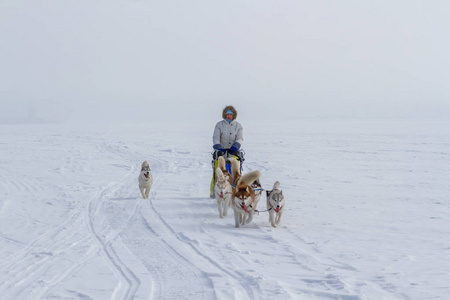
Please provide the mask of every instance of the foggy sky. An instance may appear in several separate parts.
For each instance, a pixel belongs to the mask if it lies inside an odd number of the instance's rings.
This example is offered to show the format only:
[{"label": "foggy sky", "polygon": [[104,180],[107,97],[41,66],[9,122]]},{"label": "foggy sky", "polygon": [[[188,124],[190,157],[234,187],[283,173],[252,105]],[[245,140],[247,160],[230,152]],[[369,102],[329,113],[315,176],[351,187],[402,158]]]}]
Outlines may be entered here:
[{"label": "foggy sky", "polygon": [[10,1],[0,0],[0,119],[34,116],[45,119],[86,118],[190,118],[194,116],[218,119],[224,105],[234,104],[242,116],[248,118],[295,117],[450,117],[450,40],[448,36],[450,5],[447,1],[310,1],[292,0],[262,1],[225,1],[79,0]]}]

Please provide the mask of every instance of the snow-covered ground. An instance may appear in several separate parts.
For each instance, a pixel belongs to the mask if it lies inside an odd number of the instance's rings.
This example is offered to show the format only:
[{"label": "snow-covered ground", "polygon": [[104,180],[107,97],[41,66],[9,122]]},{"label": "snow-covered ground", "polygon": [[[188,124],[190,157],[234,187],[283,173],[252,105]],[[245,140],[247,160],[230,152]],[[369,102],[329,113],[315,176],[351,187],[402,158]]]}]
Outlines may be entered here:
[{"label": "snow-covered ground", "polygon": [[[169,125],[163,122],[107,124],[103,123],[29,124],[2,124],[0,128],[0,299],[319,299],[447,299],[450,294],[450,128],[449,124],[430,122],[325,122],[315,121],[281,122],[247,122],[240,120],[245,129],[244,149],[247,153],[244,171],[260,170],[263,188],[270,189],[277,179],[288,202],[280,227],[271,228],[266,211],[256,215],[251,224],[235,229],[232,210],[223,220],[219,218],[216,202],[208,197],[211,174],[211,139],[214,122],[181,122]],[[142,200],[136,183],[143,159],[150,162],[155,182],[149,200]],[[259,209],[264,209],[266,199],[263,195]]]}]

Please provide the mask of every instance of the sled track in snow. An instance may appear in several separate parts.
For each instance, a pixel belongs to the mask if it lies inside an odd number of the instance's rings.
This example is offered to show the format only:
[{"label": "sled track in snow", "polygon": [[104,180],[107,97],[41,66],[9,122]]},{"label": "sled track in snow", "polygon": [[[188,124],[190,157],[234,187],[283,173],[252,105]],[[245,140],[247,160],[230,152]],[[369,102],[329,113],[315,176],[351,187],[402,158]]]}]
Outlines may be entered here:
[{"label": "sled track in snow", "polygon": [[[101,251],[106,259],[116,271],[116,275],[119,279],[120,284],[116,288],[114,291],[114,298],[120,295],[120,298],[125,299],[131,299],[134,295],[140,284],[138,277],[134,273],[121,259],[117,254],[113,245],[113,243],[117,238],[120,232],[119,230],[112,230],[108,232],[101,232],[107,222],[101,214],[100,210],[102,204],[105,199],[104,193],[109,190],[108,188],[102,191],[99,196],[92,199],[88,207],[88,213],[87,213],[90,230],[93,236],[94,236],[101,248]],[[129,221],[134,214],[136,213],[137,203],[134,207],[133,212],[128,218]],[[96,228],[100,221],[102,226],[99,230]],[[102,220],[96,220],[97,218]]]},{"label": "sled track in snow", "polygon": [[[251,299],[256,299],[252,287],[245,284],[244,275],[239,272],[232,271],[214,258],[204,254],[196,245],[183,234],[176,232],[158,211],[156,204],[161,200],[158,195],[159,188],[174,175],[184,171],[188,173],[190,168],[181,168],[177,165],[152,156],[147,159],[151,165],[154,181],[149,200],[140,199],[131,195],[139,195],[137,184],[138,168],[141,162],[133,161],[136,156],[125,151],[111,146],[106,146],[103,150],[114,152],[135,166],[128,172],[123,180],[117,184],[112,184],[99,192],[92,200],[88,208],[88,220],[91,232],[99,244],[104,257],[115,271],[115,276],[120,280],[113,295],[117,299],[131,299],[137,296],[151,295],[151,299],[169,299],[190,297],[187,293],[191,293],[191,298],[198,298],[209,299],[216,298],[214,284],[218,277],[225,277],[229,281],[229,285],[232,290],[230,296]],[[117,210],[112,210],[112,214],[105,209],[111,199],[124,200],[126,206],[134,205],[132,210],[126,212],[127,217],[121,221],[119,227],[111,228],[109,224],[113,220],[121,217]],[[143,275],[143,266],[146,271]],[[184,284],[185,288],[179,286]]]},{"label": "sled track in snow", "polygon": [[[254,294],[252,289],[248,289],[248,286],[245,286],[241,283],[243,278],[239,274],[238,272],[233,272],[228,270],[229,268],[216,261],[216,260],[209,256],[204,254],[195,244],[195,242],[186,237],[183,233],[179,233],[175,232],[172,228],[164,219],[158,212],[155,208],[153,202],[148,203],[156,217],[158,217],[161,222],[172,236],[176,238],[177,241],[182,243],[191,248],[198,257],[200,261],[202,260],[206,261],[213,266],[217,270],[214,270],[215,274],[218,271],[222,273],[227,275],[228,278],[232,278],[234,282],[232,286],[235,288],[240,286],[240,290],[236,292],[240,295],[244,294],[247,299],[255,299]],[[177,250],[173,247],[174,251]]]},{"label": "sled track in snow", "polygon": [[[138,166],[134,161],[130,162],[132,156],[126,148],[122,147],[115,147],[108,144],[104,144],[99,147],[101,152],[108,152],[119,156],[125,159],[123,163],[129,162],[132,166],[123,165],[117,166],[124,168],[128,171],[122,180],[117,183],[112,183],[98,192],[91,200],[87,209],[86,215],[91,234],[95,239],[100,247],[100,252],[104,259],[108,262],[118,281],[112,295],[112,299],[133,299],[137,295],[142,283],[142,280],[148,277],[137,274],[142,272],[138,265],[140,263],[127,256],[127,245],[123,243],[121,236],[122,232],[126,229],[135,217],[139,209],[142,199],[130,196],[122,197],[123,192],[128,193],[130,185],[137,188],[137,175],[139,171]],[[108,211],[108,204],[115,201],[113,199],[123,200],[128,209],[124,210],[119,206],[116,210]],[[149,292],[144,289],[144,294]],[[131,199],[137,201],[125,201]]]},{"label": "sled track in snow", "polygon": [[[245,295],[245,298],[250,299],[255,299],[252,289],[248,289],[248,286],[242,285],[242,278],[234,272],[228,270],[228,268],[223,266],[214,259],[204,254],[195,244],[195,242],[186,237],[183,233],[176,233],[171,227],[157,211],[152,200],[149,204],[152,214],[148,219],[144,217],[144,222],[146,223],[146,227],[156,235],[160,235],[153,229],[155,225],[154,219],[158,219],[161,224],[158,228],[158,232],[165,231],[162,235],[171,238],[167,238],[162,240],[171,250],[185,265],[190,266],[190,268],[197,268],[192,265],[192,262],[177,250],[184,247],[191,250],[191,257],[194,256],[197,262],[206,262],[214,267],[211,269],[200,271],[202,273],[212,292],[213,290],[214,281],[212,277],[217,277],[217,273],[222,273],[226,275],[226,277],[233,280],[231,285],[235,290],[238,286],[240,288],[234,292],[241,297]],[[209,296],[204,299],[209,299],[212,297]],[[152,220],[150,225],[149,219]],[[177,243],[176,247],[172,246]]]},{"label": "sled track in snow", "polygon": [[[178,298],[182,295],[170,295],[171,291],[179,291],[168,287],[164,287],[164,283],[171,282],[170,277],[174,277],[181,273],[190,290],[194,286],[199,286],[203,288],[208,285],[207,281],[200,284],[188,280],[192,278],[200,278],[200,281],[205,281],[205,276],[186,260],[160,236],[155,233],[163,231],[152,229],[157,225],[152,222],[147,222],[141,212],[143,204],[149,201],[127,195],[139,195],[137,184],[138,169],[133,167],[119,184],[112,184],[100,191],[90,202],[87,213],[89,226],[93,235],[100,246],[102,254],[109,263],[119,281],[112,298],[119,299],[132,299],[138,296],[145,297],[149,295],[156,299],[163,298]],[[172,173],[163,173],[155,178],[151,196],[154,197],[158,190],[158,186]],[[164,161],[150,157],[149,161],[153,170],[160,168],[167,169],[168,165]],[[107,210],[108,206],[112,199],[119,200],[119,209]],[[120,205],[132,205],[133,209],[125,212],[127,217],[123,218],[123,212]],[[121,154],[125,159],[131,157],[120,148]],[[169,268],[164,266],[174,261],[178,262]],[[108,151],[114,151],[115,147],[108,147]],[[168,274],[173,270],[178,270],[173,274]],[[156,259],[154,258],[158,255],[163,255]],[[140,162],[135,164],[139,166]],[[127,199],[134,201],[125,201]]]},{"label": "sled track in snow", "polygon": [[[95,249],[91,249],[74,262],[67,253],[78,252],[77,249],[87,242],[90,238],[84,236],[80,236],[78,230],[83,224],[83,209],[75,211],[63,224],[54,229],[49,230],[34,240],[3,263],[0,267],[3,271],[8,273],[8,279],[0,284],[0,294],[7,299],[31,299],[38,298],[46,293],[45,292],[72,273],[81,265],[88,261],[94,255]],[[55,266],[64,266],[64,268],[58,268]],[[60,269],[66,269],[62,273]]]}]

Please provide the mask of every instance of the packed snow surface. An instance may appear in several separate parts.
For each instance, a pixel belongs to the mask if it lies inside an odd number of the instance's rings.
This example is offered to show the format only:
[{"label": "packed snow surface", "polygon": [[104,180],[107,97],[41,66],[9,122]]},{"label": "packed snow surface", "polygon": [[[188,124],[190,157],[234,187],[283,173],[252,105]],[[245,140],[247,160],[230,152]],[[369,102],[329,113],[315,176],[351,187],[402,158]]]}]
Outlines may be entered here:
[{"label": "packed snow surface", "polygon": [[[0,299],[320,299],[448,299],[450,292],[450,126],[436,122],[340,121],[313,121],[273,122],[269,119],[261,122],[241,122],[245,130],[243,147],[247,153],[243,173],[259,169],[263,188],[270,191],[275,181],[280,181],[287,207],[277,229],[270,226],[263,196],[257,208],[262,211],[249,224],[236,229],[232,210],[220,220],[216,201],[209,198],[209,184],[212,176],[211,159],[213,122],[174,122],[122,123],[0,124]],[[149,161],[155,182],[148,201],[140,196],[137,179],[143,160]]]}]

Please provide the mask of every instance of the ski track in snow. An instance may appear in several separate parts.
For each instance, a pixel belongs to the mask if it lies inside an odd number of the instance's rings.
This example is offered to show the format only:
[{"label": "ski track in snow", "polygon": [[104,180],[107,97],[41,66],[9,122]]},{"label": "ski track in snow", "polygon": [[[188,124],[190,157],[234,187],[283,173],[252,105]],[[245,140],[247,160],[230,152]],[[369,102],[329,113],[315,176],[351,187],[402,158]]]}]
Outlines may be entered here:
[{"label": "ski track in snow", "polygon": [[[353,183],[352,168],[368,175],[358,177],[363,185],[368,181],[385,182],[397,172],[408,175],[408,170],[412,168],[402,156],[419,156],[437,163],[441,159],[449,160],[449,153],[432,149],[423,144],[411,144],[405,149],[394,144],[383,144],[367,139],[364,145],[369,149],[348,150],[351,139],[338,140],[331,146],[342,158],[357,162],[359,166],[343,165],[339,167],[350,169],[337,180],[332,170],[318,182],[313,182],[316,171],[326,167],[327,162],[317,162],[313,169],[308,147],[331,143],[325,140],[305,139],[301,149],[291,153],[285,149],[292,160],[298,160],[305,169],[298,173],[287,165],[284,155],[258,161],[248,155],[243,173],[257,169],[262,173],[263,188],[270,189],[278,173],[283,175],[281,182],[288,200],[286,212],[280,226],[274,229],[269,225],[267,213],[256,214],[253,223],[235,229],[232,208],[223,220],[219,219],[215,200],[207,198],[211,172],[209,152],[205,154],[201,147],[193,151],[184,149],[183,132],[177,134],[181,141],[166,140],[170,145],[164,145],[164,133],[157,134],[148,141],[145,129],[133,136],[117,133],[120,137],[74,131],[67,135],[60,134],[57,128],[50,127],[49,132],[38,138],[32,133],[27,141],[10,136],[10,144],[0,144],[0,148],[10,160],[2,160],[0,219],[16,230],[1,230],[0,299],[335,299],[378,299],[412,299],[414,284],[407,288],[393,281],[400,273],[362,272],[364,266],[357,249],[330,255],[326,240],[314,239],[306,222],[314,220],[314,199],[302,199],[304,195],[292,192],[310,184],[318,200],[328,185],[338,186]],[[136,183],[142,160],[148,160],[155,180],[149,200],[142,200]],[[332,237],[327,230],[339,225],[339,213],[348,209],[345,202],[330,204],[338,216],[333,220],[324,220],[312,233]],[[373,164],[367,159],[381,154],[391,172],[372,175]],[[27,164],[36,176],[22,183],[22,173],[16,167]],[[300,211],[309,209],[311,215],[303,220]],[[259,210],[265,210],[264,194],[258,206]],[[356,227],[354,237],[365,237]],[[22,201],[17,210],[13,201]],[[284,142],[279,142],[280,150],[285,148]],[[288,180],[291,190],[285,188]],[[357,188],[355,195],[362,192]]]}]

